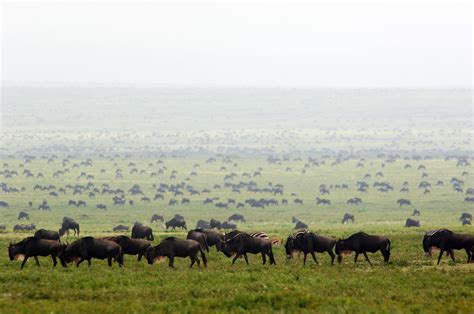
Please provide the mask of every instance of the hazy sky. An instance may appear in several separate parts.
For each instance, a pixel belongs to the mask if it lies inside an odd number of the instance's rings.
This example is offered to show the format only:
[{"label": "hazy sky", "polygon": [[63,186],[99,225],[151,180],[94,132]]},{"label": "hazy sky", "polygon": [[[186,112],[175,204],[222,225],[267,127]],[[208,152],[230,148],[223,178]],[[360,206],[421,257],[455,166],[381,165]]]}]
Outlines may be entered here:
[{"label": "hazy sky", "polygon": [[400,2],[330,2],[296,3],[292,1],[275,3],[231,2],[195,2],[141,3],[134,1],[118,3],[106,2],[70,3],[40,2],[32,3],[3,1],[2,6],[2,78],[5,82],[76,83],[96,82],[109,84],[128,83],[132,84],[274,86],[349,86],[353,87],[408,86],[472,86],[472,25],[473,11],[470,2],[445,1],[440,3],[408,1]]}]

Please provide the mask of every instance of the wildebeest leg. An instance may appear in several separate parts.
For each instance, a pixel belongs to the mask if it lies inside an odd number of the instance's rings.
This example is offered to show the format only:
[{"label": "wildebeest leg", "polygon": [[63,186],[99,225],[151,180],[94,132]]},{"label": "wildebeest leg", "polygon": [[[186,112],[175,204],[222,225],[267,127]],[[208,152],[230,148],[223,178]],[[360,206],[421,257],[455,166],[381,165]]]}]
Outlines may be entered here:
[{"label": "wildebeest leg", "polygon": [[27,256],[25,256],[24,261],[23,259],[21,266],[21,268],[22,270],[27,261],[29,257]]},{"label": "wildebeest leg", "polygon": [[170,256],[172,257],[169,257],[169,266],[170,268],[174,268],[174,256]]},{"label": "wildebeest leg", "polygon": [[35,261],[38,267],[39,266],[40,266],[39,260],[37,256],[34,256]]},{"label": "wildebeest leg", "polygon": [[335,255],[331,250],[329,250],[327,251],[331,258],[331,265],[334,265]]},{"label": "wildebeest leg", "polygon": [[76,267],[80,267],[78,266],[85,260],[82,258],[76,263]]},{"label": "wildebeest leg", "polygon": [[319,265],[319,263],[316,258],[316,256],[314,252],[311,252],[311,254],[313,258],[313,259],[316,263],[317,264]]},{"label": "wildebeest leg", "polygon": [[452,249],[451,251],[450,249],[449,254],[451,257],[451,258],[455,264],[455,262],[454,253]]},{"label": "wildebeest leg", "polygon": [[90,257],[87,261],[88,263],[88,267],[91,267],[91,261]]},{"label": "wildebeest leg", "polygon": [[303,264],[305,267],[307,257],[307,253],[305,252],[304,251]]},{"label": "wildebeest leg", "polygon": [[233,257],[232,266],[234,264],[237,259],[241,256],[240,254],[236,254],[234,258]]},{"label": "wildebeest leg", "polygon": [[52,255],[51,258],[52,256],[53,264],[53,269],[55,266],[56,268],[57,262],[56,256]]},{"label": "wildebeest leg", "polygon": [[141,253],[139,254],[138,255],[137,261],[140,262],[142,257],[142,254]]},{"label": "wildebeest leg", "polygon": [[261,253],[262,257],[262,264],[265,265],[266,263],[266,257],[264,252]]},{"label": "wildebeest leg", "polygon": [[112,266],[112,257],[108,257],[107,260],[109,268],[110,267]]},{"label": "wildebeest leg", "polygon": [[244,258],[246,262],[247,265],[249,265],[248,258],[246,253],[244,253]]},{"label": "wildebeest leg", "polygon": [[354,263],[356,263],[359,255],[360,254],[356,252],[355,255]]},{"label": "wildebeest leg", "polygon": [[467,263],[471,263],[470,262],[472,259],[472,255],[469,249],[467,247],[465,250],[468,257],[467,262]]},{"label": "wildebeest leg", "polygon": [[192,268],[195,262],[195,257],[191,255],[190,256],[191,261],[190,268]]},{"label": "wildebeest leg", "polygon": [[363,254],[368,263],[372,266],[373,266],[368,257],[367,253],[365,252],[363,252]]},{"label": "wildebeest leg", "polygon": [[441,259],[444,252],[443,250],[440,250],[440,253],[438,259],[437,265],[439,265]]}]

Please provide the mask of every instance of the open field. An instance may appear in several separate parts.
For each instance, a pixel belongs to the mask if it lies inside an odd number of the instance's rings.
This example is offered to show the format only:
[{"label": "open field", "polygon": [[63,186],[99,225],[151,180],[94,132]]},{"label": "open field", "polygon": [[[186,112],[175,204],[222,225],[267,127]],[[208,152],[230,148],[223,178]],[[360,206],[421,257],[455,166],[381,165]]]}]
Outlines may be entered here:
[{"label": "open field", "polygon": [[[318,158],[318,165],[305,159],[291,158],[278,164],[268,162],[263,158],[216,158],[215,163],[206,163],[206,158],[166,157],[149,159],[119,156],[91,158],[91,166],[83,165],[87,158],[71,158],[63,165],[63,158],[34,158],[28,161],[18,158],[4,158],[3,170],[18,171],[19,175],[3,180],[9,187],[26,188],[21,192],[2,194],[1,200],[8,202],[9,207],[0,209],[1,223],[7,225],[7,231],[0,235],[0,244],[5,254],[1,255],[0,288],[1,292],[0,305],[3,312],[27,312],[34,308],[47,312],[91,311],[91,301],[95,311],[116,312],[126,307],[128,311],[235,311],[251,310],[257,312],[289,311],[352,312],[471,312],[474,304],[474,264],[466,264],[465,252],[455,252],[459,264],[454,265],[444,257],[441,266],[434,266],[434,261],[423,256],[421,242],[423,231],[443,227],[462,232],[472,232],[472,226],[461,226],[459,217],[462,212],[473,212],[474,204],[465,202],[465,191],[474,184],[469,174],[471,166],[458,167],[456,159],[445,160],[437,158],[417,160],[397,158],[387,163],[388,157],[361,160],[349,157],[335,164],[332,157]],[[380,252],[370,257],[375,264],[372,268],[361,258],[357,266],[353,265],[353,257],[347,257],[341,266],[331,266],[327,254],[317,254],[321,265],[317,266],[311,261],[303,268],[302,259],[286,260],[283,246],[274,247],[277,266],[261,265],[260,256],[251,256],[249,267],[240,259],[233,267],[229,258],[211,248],[207,269],[188,269],[189,260],[178,259],[176,271],[168,269],[167,262],[151,266],[127,255],[124,268],[108,268],[105,261],[94,260],[91,269],[86,266],[50,269],[52,264],[49,258],[41,258],[41,269],[30,260],[23,271],[19,271],[20,262],[10,262],[5,250],[9,241],[17,241],[30,233],[12,233],[13,224],[34,222],[38,228],[58,230],[63,216],[73,217],[81,226],[81,235],[103,236],[112,234],[112,227],[121,224],[132,226],[136,220],[150,226],[149,219],[153,213],[161,213],[168,219],[178,212],[185,217],[189,228],[194,228],[198,219],[216,218],[224,222],[232,213],[242,213],[248,223],[238,223],[238,229],[245,231],[263,231],[278,239],[285,239],[292,231],[291,217],[295,216],[307,223],[312,231],[334,237],[345,237],[358,231],[389,236],[392,242],[392,255],[389,265],[383,265]],[[222,210],[202,201],[209,197],[217,197],[226,204],[232,198],[238,203],[250,198],[277,199],[280,205],[253,208],[247,205],[237,209],[232,203]],[[165,191],[163,200],[152,200],[160,183],[171,185],[181,182],[199,191],[209,188],[210,192],[192,196],[184,187],[180,196]],[[94,198],[87,195],[94,187],[102,190],[102,184],[109,184],[111,189],[122,189],[126,200],[134,200],[134,205],[112,206],[112,194],[97,192]],[[244,187],[237,193],[224,183],[254,182],[261,188],[283,184],[283,195],[266,192],[250,192]],[[185,238],[185,231],[165,231],[161,223],[151,224],[156,237],[154,244],[169,235]],[[402,227],[414,208],[421,210],[421,228]],[[49,194],[69,184],[85,186],[91,183],[91,187],[74,196],[71,187],[56,197]],[[450,182],[453,177],[464,180],[463,193],[456,193]],[[341,225],[342,215],[347,212],[354,214],[357,221],[353,224]],[[374,182],[388,182],[394,191],[378,192]],[[168,206],[169,199],[190,198],[190,204]],[[422,180],[432,183],[431,193],[425,195],[418,185]],[[19,222],[16,215],[23,210],[30,214],[30,222]],[[134,184],[138,184],[144,194],[134,196],[127,192]],[[357,181],[369,183],[368,193],[357,192]],[[87,207],[68,206],[68,200],[85,200]],[[44,198],[48,201],[52,211],[36,210]],[[351,197],[361,197],[362,205],[349,205],[345,202]],[[315,197],[329,199],[332,205],[316,205]],[[401,198],[412,200],[412,206],[399,206],[396,201]],[[330,195],[321,195],[318,188],[324,183],[330,191]],[[54,171],[69,169],[69,173],[53,177]],[[95,205],[100,203],[108,206],[106,211],[97,210]],[[398,192],[406,180],[409,193]],[[22,173],[26,168],[35,175],[29,179]],[[37,185],[55,187],[48,190],[33,189]],[[116,169],[122,169],[123,178],[115,178]],[[348,184],[348,189],[335,189],[336,185]],[[143,195],[152,198],[149,203],[141,202]],[[292,203],[296,197],[304,201],[303,205]],[[160,169],[165,169],[161,175],[150,176]],[[173,170],[177,171],[176,179],[169,179]],[[230,173],[235,173],[234,179],[223,179]],[[288,199],[289,205],[281,205],[281,199]],[[260,166],[261,176],[253,176]],[[70,243],[75,237],[62,238]],[[32,208],[28,208],[28,200],[33,202]],[[86,179],[82,173],[94,176]],[[41,172],[45,178],[36,178]],[[375,175],[381,170],[383,177]],[[420,164],[427,168],[418,170]],[[420,178],[424,172],[428,178]]]}]

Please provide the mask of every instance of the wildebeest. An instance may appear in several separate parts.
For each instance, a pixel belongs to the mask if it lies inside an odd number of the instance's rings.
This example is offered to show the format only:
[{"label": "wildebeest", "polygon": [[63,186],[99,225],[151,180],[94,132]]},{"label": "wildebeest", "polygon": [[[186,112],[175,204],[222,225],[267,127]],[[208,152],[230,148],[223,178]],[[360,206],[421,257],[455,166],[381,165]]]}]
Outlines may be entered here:
[{"label": "wildebeest", "polygon": [[305,223],[301,221],[297,221],[295,226],[294,228],[295,230],[302,229],[308,229],[308,225]]},{"label": "wildebeest", "polygon": [[183,220],[175,218],[172,218],[172,219],[166,222],[165,225],[166,229],[172,228],[170,229],[175,230],[177,227],[182,229],[187,230],[186,222]]},{"label": "wildebeest", "polygon": [[73,220],[73,219],[68,217],[64,217],[62,223],[61,227],[59,230],[59,235],[62,236],[66,233],[68,237],[69,235],[69,230],[73,230],[75,236],[79,236],[80,232],[80,227],[78,223]]},{"label": "wildebeest", "polygon": [[14,232],[21,231],[31,231],[36,229],[36,228],[35,224],[31,224],[29,225],[15,225],[13,229]]},{"label": "wildebeest", "polygon": [[62,251],[62,255],[67,264],[75,260],[77,268],[85,259],[88,263],[88,266],[91,266],[91,258],[103,259],[107,259],[109,268],[112,266],[112,260],[114,260],[118,263],[120,267],[123,266],[123,254],[120,245],[112,241],[90,237],[85,237],[78,240],[69,245]]},{"label": "wildebeest", "polygon": [[440,250],[437,264],[439,264],[442,256],[445,251],[450,255],[453,262],[455,262],[453,250],[460,250],[464,249],[468,257],[467,263],[471,262],[472,257],[472,253],[474,250],[474,235],[461,234],[455,233],[450,230],[446,229],[441,229],[437,230],[426,232],[423,238],[423,249],[426,256],[431,256],[432,248],[436,248]]},{"label": "wildebeest", "polygon": [[141,261],[142,256],[145,256],[147,249],[151,247],[151,243],[146,240],[140,239],[132,239],[126,236],[122,235],[120,236],[108,237],[104,239],[115,242],[115,243],[119,244],[122,250],[122,254],[133,255],[138,255],[137,261]]},{"label": "wildebeest", "polygon": [[250,236],[249,234],[241,232],[236,232],[231,238],[224,240],[222,247],[222,251],[227,257],[231,257],[235,252],[235,257],[233,258],[232,265],[239,257],[243,255],[246,262],[248,264],[248,260],[247,253],[256,254],[261,254],[262,258],[262,263],[265,264],[266,262],[266,256],[268,256],[271,264],[276,264],[273,253],[271,241],[264,239]]},{"label": "wildebeest", "polygon": [[198,220],[197,224],[196,225],[196,229],[211,229],[211,226],[209,222],[204,220]]},{"label": "wildebeest", "polygon": [[13,261],[17,255],[23,255],[24,257],[21,266],[22,270],[29,257],[34,257],[37,265],[40,266],[38,256],[51,256],[53,263],[54,268],[57,264],[57,258],[59,258],[62,266],[67,267],[65,260],[61,257],[61,253],[64,248],[58,241],[44,239],[40,239],[35,237],[28,237],[15,244],[10,243],[8,250],[10,260]]},{"label": "wildebeest", "polygon": [[49,240],[60,241],[60,237],[58,232],[50,230],[42,229],[40,229],[35,232],[34,237],[38,238],[39,239],[44,239]]},{"label": "wildebeest", "polygon": [[200,267],[200,261],[197,255],[200,252],[203,263],[206,268],[207,264],[207,260],[200,243],[194,240],[190,239],[183,240],[173,237],[166,238],[157,246],[148,248],[146,255],[147,260],[149,264],[153,264],[156,259],[164,256],[168,257],[169,261],[169,267],[174,268],[174,257],[190,257],[191,261],[190,269],[196,262]]},{"label": "wildebeest", "polygon": [[420,227],[420,223],[419,220],[416,220],[409,218],[406,219],[405,227]]},{"label": "wildebeest", "polygon": [[220,250],[220,246],[219,245],[224,238],[224,235],[216,231],[212,230],[209,230],[197,229],[194,231],[204,233],[206,236],[206,242],[209,247],[216,246],[218,252]]},{"label": "wildebeest", "polygon": [[131,239],[146,239],[150,241],[153,241],[154,239],[152,228],[147,226],[144,226],[140,224],[135,223],[135,224],[132,229]]},{"label": "wildebeest", "polygon": [[116,226],[111,229],[115,232],[124,232],[129,231],[129,227],[125,225],[121,224]]},{"label": "wildebeest", "polygon": [[29,220],[29,214],[26,212],[23,211],[19,212],[17,219],[19,220],[24,219]]},{"label": "wildebeest", "polygon": [[411,201],[407,199],[400,199],[398,201],[397,199],[397,203],[399,204],[399,206],[407,205],[411,205]]},{"label": "wildebeest", "polygon": [[187,235],[186,239],[191,239],[196,241],[200,243],[202,248],[208,252],[209,252],[209,247],[207,243],[207,235],[204,233],[200,231],[192,230],[190,230]]},{"label": "wildebeest", "polygon": [[388,262],[390,257],[391,243],[389,239],[383,236],[371,235],[367,234],[363,232],[359,232],[350,236],[349,238],[345,239],[341,239],[336,242],[335,252],[338,256],[338,262],[341,263],[343,255],[348,253],[355,252],[355,256],[354,263],[356,263],[358,258],[359,254],[363,254],[368,263],[372,265],[367,255],[367,252],[374,253],[380,250],[384,258],[384,262]]},{"label": "wildebeest", "polygon": [[159,221],[164,222],[164,217],[161,215],[157,214],[153,214],[151,218],[150,223],[153,223]]},{"label": "wildebeest", "polygon": [[221,224],[221,229],[225,229],[228,230],[230,229],[235,230],[237,228],[236,224],[234,224],[226,221],[222,223]]},{"label": "wildebeest", "polygon": [[342,220],[342,224],[344,224],[350,221],[351,221],[353,224],[355,220],[354,215],[347,213],[345,213]]},{"label": "wildebeest", "polygon": [[230,222],[232,221],[235,222],[243,222],[245,223],[246,221],[243,215],[239,214],[234,214],[232,215],[228,218],[229,223]]},{"label": "wildebeest", "polygon": [[219,220],[212,218],[210,221],[210,227],[213,228],[221,229],[221,222]]},{"label": "wildebeest", "polygon": [[463,219],[461,222],[463,226],[466,225],[471,225],[471,220],[467,219]]},{"label": "wildebeest", "polygon": [[98,209],[107,210],[107,206],[104,204],[97,204],[96,207]]},{"label": "wildebeest", "polygon": [[331,259],[331,264],[334,265],[335,253],[334,255],[333,250],[336,240],[332,238],[320,236],[310,232],[304,231],[299,231],[288,237],[285,245],[285,249],[287,258],[292,258],[292,253],[296,251],[299,252],[303,252],[304,256],[303,264],[306,265],[306,260],[308,252],[312,256],[314,261],[319,264],[315,256],[315,252],[321,253],[326,252],[330,255]]},{"label": "wildebeest", "polygon": [[461,215],[459,220],[461,221],[465,219],[472,220],[472,214],[465,212],[464,211]]},{"label": "wildebeest", "polygon": [[420,211],[419,210],[415,208],[413,211],[412,216],[420,216]]}]

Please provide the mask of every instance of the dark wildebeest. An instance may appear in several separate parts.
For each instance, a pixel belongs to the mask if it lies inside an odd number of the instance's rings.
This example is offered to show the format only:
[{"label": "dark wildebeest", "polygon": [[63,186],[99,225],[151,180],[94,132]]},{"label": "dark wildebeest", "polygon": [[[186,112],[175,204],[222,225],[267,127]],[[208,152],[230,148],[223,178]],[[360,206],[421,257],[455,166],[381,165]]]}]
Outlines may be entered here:
[{"label": "dark wildebeest", "polygon": [[180,219],[174,218],[172,218],[172,219],[166,222],[165,225],[166,229],[172,228],[172,230],[174,230],[178,227],[179,228],[183,228],[181,229],[187,230],[186,223],[185,221]]},{"label": "dark wildebeest", "polygon": [[92,237],[85,237],[78,240],[67,246],[62,252],[65,260],[68,263],[75,261],[77,268],[86,259],[90,268],[91,264],[91,259],[96,258],[101,260],[106,259],[108,260],[108,264],[111,268],[113,259],[118,262],[120,267],[123,266],[123,254],[120,245],[112,241],[101,239],[96,239]]},{"label": "dark wildebeest", "polygon": [[61,265],[65,267],[67,266],[64,259],[61,257],[61,253],[64,247],[57,241],[52,240],[40,239],[33,237],[27,237],[18,243],[14,244],[10,244],[8,249],[9,255],[10,260],[13,261],[17,255],[25,255],[21,265],[22,270],[29,257],[34,257],[37,265],[40,266],[38,256],[51,256],[53,263],[54,268],[57,264],[57,257],[60,259]]},{"label": "dark wildebeest", "polygon": [[415,220],[410,218],[407,218],[405,225],[405,227],[420,227],[420,223],[419,220]]},{"label": "dark wildebeest", "polygon": [[198,220],[196,227],[196,229],[211,229],[211,226],[209,222],[204,220]]},{"label": "dark wildebeest", "polygon": [[460,218],[459,220],[461,221],[465,219],[472,220],[472,214],[465,212],[463,213],[462,213]]},{"label": "dark wildebeest", "polygon": [[148,227],[149,226],[144,226],[140,224],[135,224],[132,229],[131,239],[146,239],[150,241],[153,241],[154,239],[152,228]]},{"label": "dark wildebeest", "polygon": [[151,221],[149,222],[154,223],[158,221],[164,222],[164,217],[161,215],[157,214],[153,214],[151,218]]},{"label": "dark wildebeest", "polygon": [[194,230],[190,230],[187,235],[186,239],[191,239],[196,241],[200,243],[201,247],[208,252],[209,252],[209,247],[207,243],[207,235],[204,233],[200,231]]},{"label": "dark wildebeest", "polygon": [[13,229],[14,232],[21,231],[31,231],[36,229],[35,223],[30,225],[15,225]]},{"label": "dark wildebeest", "polygon": [[210,222],[211,229],[212,228],[221,229],[221,222],[219,220],[215,219],[211,219]]},{"label": "dark wildebeest", "polygon": [[26,212],[23,211],[19,212],[17,219],[19,220],[24,219],[29,220],[29,214]]},{"label": "dark wildebeest", "polygon": [[222,223],[221,224],[221,229],[227,229],[225,230],[230,229],[235,230],[237,228],[236,224],[234,224],[226,221]]},{"label": "dark wildebeest", "polygon": [[79,236],[80,232],[80,227],[78,223],[74,221],[63,221],[61,228],[59,230],[59,235],[62,236],[66,235],[69,236],[69,231],[71,228],[74,232],[74,236]]},{"label": "dark wildebeest", "polygon": [[181,220],[185,221],[183,220],[185,220],[184,216],[183,216],[179,214],[175,214],[174,217],[175,218]]},{"label": "dark wildebeest", "polygon": [[423,249],[426,256],[431,256],[432,248],[436,248],[440,250],[437,264],[439,264],[442,256],[445,251],[450,255],[453,262],[455,262],[453,250],[460,250],[464,249],[466,251],[468,258],[468,264],[472,258],[472,253],[474,250],[474,236],[470,235],[462,234],[455,233],[447,229],[442,229],[426,232],[423,238]]},{"label": "dark wildebeest", "polygon": [[129,227],[125,225],[119,224],[121,225],[116,225],[118,226],[113,227],[113,231],[116,232],[124,232],[129,231]]},{"label": "dark wildebeest", "polygon": [[303,221],[297,221],[295,226],[294,229],[308,229],[308,225],[307,224],[302,222]]},{"label": "dark wildebeest", "polygon": [[465,225],[471,225],[471,220],[467,219],[463,219],[462,222],[463,227]]},{"label": "dark wildebeest", "polygon": [[249,264],[248,260],[247,253],[256,254],[261,254],[262,258],[262,263],[265,264],[266,262],[266,256],[268,256],[271,264],[276,264],[273,253],[272,248],[271,240],[255,237],[253,237],[246,233],[241,232],[237,232],[234,236],[228,239],[224,240],[222,247],[222,251],[227,257],[231,257],[235,252],[235,256],[233,259],[232,264],[234,264],[237,259],[243,255],[245,260],[247,264]]},{"label": "dark wildebeest", "polygon": [[209,247],[214,246],[216,246],[217,251],[219,251],[219,245],[221,242],[221,240],[224,240],[224,235],[220,233],[213,230],[207,230],[197,229],[194,231],[204,233],[206,236],[206,242]]},{"label": "dark wildebeest", "polygon": [[243,215],[239,214],[235,214],[231,215],[228,219],[228,221],[238,222],[241,221],[239,222],[243,222],[245,223],[246,221]]},{"label": "dark wildebeest", "polygon": [[421,214],[419,210],[415,208],[413,211],[412,216],[420,216],[420,214]]},{"label": "dark wildebeest", "polygon": [[121,236],[109,237],[103,239],[107,240],[112,241],[120,245],[122,250],[122,254],[133,255],[138,255],[137,261],[141,261],[142,256],[145,256],[148,248],[151,247],[151,243],[146,240],[138,239],[132,239],[126,236],[122,235]]},{"label": "dark wildebeest", "polygon": [[42,229],[40,229],[35,232],[34,237],[38,238],[39,239],[44,239],[49,240],[60,241],[60,237],[58,232],[50,230]]},{"label": "dark wildebeest", "polygon": [[299,231],[288,237],[285,246],[286,254],[288,259],[292,258],[294,252],[303,252],[304,256],[304,266],[306,263],[306,259],[308,253],[312,255],[314,261],[319,264],[315,256],[315,252],[321,253],[326,252],[330,255],[331,259],[331,264],[334,265],[335,253],[334,255],[333,250],[336,240],[332,238],[320,236],[315,234],[311,232],[303,231]]},{"label": "dark wildebeest", "polygon": [[169,261],[169,267],[174,267],[174,257],[190,257],[191,261],[190,269],[196,262],[200,267],[200,261],[197,255],[200,252],[205,268],[207,265],[207,260],[200,243],[194,240],[188,239],[184,240],[173,237],[169,237],[162,240],[160,244],[154,247],[151,247],[147,250],[146,257],[149,264],[153,264],[155,260],[161,257],[168,257]]},{"label": "dark wildebeest", "polygon": [[381,236],[369,235],[363,232],[359,232],[350,236],[349,238],[345,239],[341,239],[336,242],[335,252],[338,256],[338,262],[341,263],[343,255],[348,253],[355,252],[355,256],[354,263],[356,263],[358,258],[359,254],[363,254],[368,263],[372,265],[367,255],[367,252],[374,253],[380,250],[384,258],[384,262],[388,262],[390,257],[391,242],[388,238]]},{"label": "dark wildebeest", "polygon": [[342,220],[342,224],[345,224],[349,222],[350,220],[353,224],[355,220],[354,215],[347,213],[345,213]]}]

